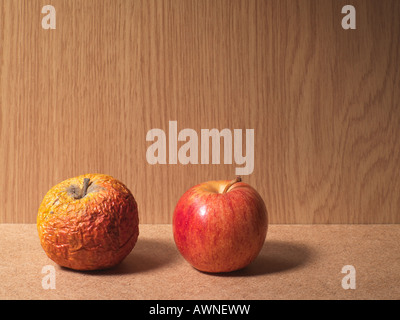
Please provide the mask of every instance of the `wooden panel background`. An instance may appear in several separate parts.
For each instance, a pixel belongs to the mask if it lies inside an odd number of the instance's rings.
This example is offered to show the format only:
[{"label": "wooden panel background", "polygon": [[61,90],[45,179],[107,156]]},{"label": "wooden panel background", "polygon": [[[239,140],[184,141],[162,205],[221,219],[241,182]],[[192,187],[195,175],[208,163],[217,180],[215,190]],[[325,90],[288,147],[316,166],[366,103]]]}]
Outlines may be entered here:
[{"label": "wooden panel background", "polygon": [[[400,1],[282,0],[269,1],[241,0],[50,0],[0,0],[0,204],[0,223],[34,223],[41,199],[50,187],[64,179],[88,172],[101,172],[115,176],[128,186],[139,203],[141,223],[170,223],[175,204],[184,191],[195,184],[212,179],[229,179],[234,177],[236,165],[149,165],[146,160],[146,132],[154,127],[168,131],[168,120],[178,120],[178,130],[191,127],[199,133],[202,128],[255,129],[255,170],[243,179],[259,190],[267,205],[272,223],[400,223],[400,45]],[[341,8],[348,3],[357,9],[357,29],[345,31],[341,26]],[[57,9],[56,30],[43,30],[41,8],[49,3]]]}]

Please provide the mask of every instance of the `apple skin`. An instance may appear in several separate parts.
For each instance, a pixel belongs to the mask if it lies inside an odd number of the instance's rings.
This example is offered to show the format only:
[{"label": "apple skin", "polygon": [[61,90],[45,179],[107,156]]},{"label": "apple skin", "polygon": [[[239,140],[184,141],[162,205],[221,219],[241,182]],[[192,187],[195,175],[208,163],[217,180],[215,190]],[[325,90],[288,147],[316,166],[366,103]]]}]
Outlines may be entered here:
[{"label": "apple skin", "polygon": [[[133,249],[138,239],[139,229],[138,206],[132,194],[124,184],[111,176],[100,174],[87,174],[68,179],[52,187],[45,196],[39,208],[37,219],[37,227],[41,245],[48,257],[59,265],[68,268],[76,270],[95,270],[111,268],[120,263]],[[87,179],[86,191],[82,187]]]},{"label": "apple skin", "polygon": [[230,272],[244,268],[252,262],[258,255],[265,241],[268,227],[268,215],[264,201],[255,189],[243,182],[234,182],[224,194],[225,188],[234,181],[221,180],[205,182],[191,188],[179,199],[173,214],[173,234],[175,243],[182,256],[195,268],[203,272],[214,273]]}]

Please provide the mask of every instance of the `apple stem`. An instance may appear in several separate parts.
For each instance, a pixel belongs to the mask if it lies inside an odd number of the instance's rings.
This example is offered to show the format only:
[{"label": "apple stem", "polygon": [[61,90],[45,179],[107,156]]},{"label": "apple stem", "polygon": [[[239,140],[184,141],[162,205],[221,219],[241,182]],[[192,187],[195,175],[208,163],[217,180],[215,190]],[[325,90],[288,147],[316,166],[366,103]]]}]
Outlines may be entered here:
[{"label": "apple stem", "polygon": [[84,178],[83,184],[83,188],[81,190],[80,198],[82,198],[86,195],[90,180],[89,178]]},{"label": "apple stem", "polygon": [[228,191],[230,187],[236,183],[241,182],[242,180],[240,176],[237,176],[236,178],[228,183],[222,193],[224,194]]}]

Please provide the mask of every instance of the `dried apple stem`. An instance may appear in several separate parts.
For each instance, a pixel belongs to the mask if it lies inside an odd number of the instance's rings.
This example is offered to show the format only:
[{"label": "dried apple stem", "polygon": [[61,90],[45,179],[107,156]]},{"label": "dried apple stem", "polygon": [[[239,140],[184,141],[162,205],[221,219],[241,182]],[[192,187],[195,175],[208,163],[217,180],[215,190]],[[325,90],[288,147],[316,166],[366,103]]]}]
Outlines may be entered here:
[{"label": "dried apple stem", "polygon": [[237,176],[239,177],[235,177],[237,178],[233,180],[228,183],[225,188],[223,192],[221,193],[225,194],[228,191],[230,187],[236,183],[241,182],[242,180],[240,176]]},{"label": "dried apple stem", "polygon": [[86,195],[90,180],[89,178],[84,178],[83,184],[83,188],[81,189],[81,193],[80,198],[82,198]]}]

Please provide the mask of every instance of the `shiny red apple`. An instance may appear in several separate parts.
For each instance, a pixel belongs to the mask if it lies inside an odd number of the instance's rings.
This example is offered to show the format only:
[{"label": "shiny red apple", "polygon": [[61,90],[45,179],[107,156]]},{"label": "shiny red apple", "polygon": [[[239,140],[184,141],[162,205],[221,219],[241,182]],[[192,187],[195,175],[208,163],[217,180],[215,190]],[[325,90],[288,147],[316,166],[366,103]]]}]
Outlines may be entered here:
[{"label": "shiny red apple", "polygon": [[267,211],[264,201],[257,191],[238,177],[232,181],[211,181],[199,184],[186,191],[177,203],[173,217],[173,233],[176,246],[184,258],[195,268],[201,271],[213,273],[229,272],[241,269],[250,264],[258,255],[265,241],[268,227],[268,218]]}]

